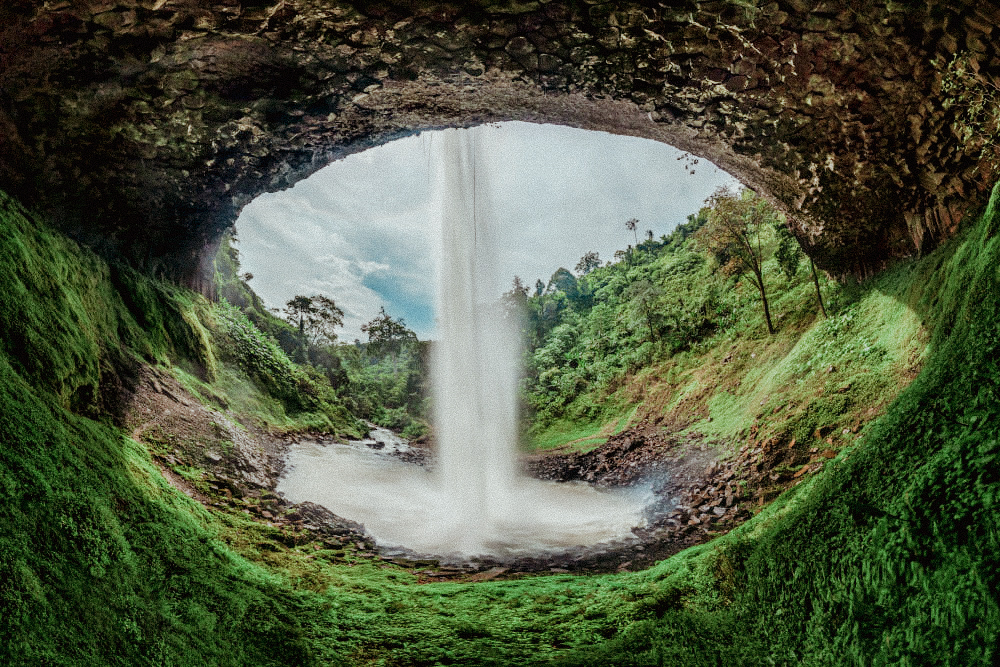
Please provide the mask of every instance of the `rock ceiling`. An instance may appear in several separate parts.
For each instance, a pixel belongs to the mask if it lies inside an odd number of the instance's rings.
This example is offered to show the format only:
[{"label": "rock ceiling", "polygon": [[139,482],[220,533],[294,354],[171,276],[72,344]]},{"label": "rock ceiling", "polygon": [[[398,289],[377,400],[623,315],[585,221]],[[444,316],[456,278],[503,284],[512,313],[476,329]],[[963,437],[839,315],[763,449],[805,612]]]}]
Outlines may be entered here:
[{"label": "rock ceiling", "polygon": [[126,255],[149,269],[198,286],[200,265],[243,205],[262,192],[282,189],[343,155],[422,130],[512,119],[557,123],[660,140],[712,161],[784,208],[800,240],[821,266],[838,273],[870,274],[892,259],[925,250],[955,230],[963,211],[987,186],[977,155],[964,150],[954,127],[960,111],[942,91],[942,70],[959,53],[976,81],[990,83],[999,72],[1000,6],[988,1],[764,0],[641,2],[483,0],[478,2],[274,0],[6,0],[0,8],[0,186],[49,214],[68,232],[99,249]]}]

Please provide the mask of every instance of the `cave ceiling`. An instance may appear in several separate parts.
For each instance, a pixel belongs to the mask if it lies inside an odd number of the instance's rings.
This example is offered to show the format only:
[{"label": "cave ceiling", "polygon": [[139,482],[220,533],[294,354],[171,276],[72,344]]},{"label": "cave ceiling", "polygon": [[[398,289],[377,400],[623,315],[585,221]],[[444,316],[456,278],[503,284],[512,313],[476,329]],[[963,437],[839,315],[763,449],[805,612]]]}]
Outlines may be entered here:
[{"label": "cave ceiling", "polygon": [[0,11],[0,185],[96,249],[124,255],[148,269],[196,285],[221,232],[232,224],[242,206],[263,192],[281,190],[344,155],[423,130],[509,120],[555,123],[658,140],[712,161],[782,207],[800,241],[820,266],[836,273],[871,274],[893,259],[922,252],[954,232],[964,211],[988,186],[979,158],[963,148],[954,125],[959,111],[942,90],[943,65],[961,53],[978,80],[996,82],[1000,9],[994,2],[831,0],[635,2],[565,1],[428,2],[422,1],[220,0],[5,0]]}]

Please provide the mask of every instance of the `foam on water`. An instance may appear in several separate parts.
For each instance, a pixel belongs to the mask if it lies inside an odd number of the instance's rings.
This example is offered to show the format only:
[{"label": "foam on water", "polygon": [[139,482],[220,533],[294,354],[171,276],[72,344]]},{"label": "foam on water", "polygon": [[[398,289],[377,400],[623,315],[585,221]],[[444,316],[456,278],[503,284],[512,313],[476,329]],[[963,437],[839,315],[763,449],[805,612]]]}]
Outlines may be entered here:
[{"label": "foam on water", "polygon": [[402,547],[422,554],[458,558],[485,555],[504,558],[537,555],[553,550],[632,538],[630,527],[638,525],[646,498],[643,491],[606,492],[582,483],[555,483],[526,478],[516,478],[506,490],[508,506],[517,509],[506,514],[495,514],[489,522],[478,522],[468,526],[456,525],[448,504],[454,496],[444,490],[437,475],[417,465],[405,463],[361,445],[302,442],[292,446],[286,461],[286,473],[276,489],[292,502],[312,501],[325,506],[336,514],[363,523],[367,531],[382,547]]}]

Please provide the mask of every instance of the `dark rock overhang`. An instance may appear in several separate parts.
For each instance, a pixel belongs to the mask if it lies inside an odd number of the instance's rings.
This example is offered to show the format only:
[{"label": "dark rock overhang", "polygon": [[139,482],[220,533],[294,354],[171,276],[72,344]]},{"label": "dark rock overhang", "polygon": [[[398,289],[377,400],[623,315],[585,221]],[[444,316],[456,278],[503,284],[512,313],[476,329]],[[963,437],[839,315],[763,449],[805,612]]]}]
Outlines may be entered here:
[{"label": "dark rock overhang", "polygon": [[967,154],[954,128],[961,112],[942,91],[942,71],[958,52],[969,58],[976,77],[991,82],[1000,70],[997,45],[1000,8],[992,2],[818,0],[641,2],[560,1],[434,2],[414,1],[232,0],[12,0],[0,8],[0,186],[51,215],[69,233],[99,249],[124,255],[150,270],[198,286],[203,262],[243,205],[261,193],[283,189],[337,158],[415,131],[512,119],[563,124],[660,140],[712,161],[779,205],[817,264],[836,273],[871,274],[894,258],[916,254],[954,232],[967,203],[987,186],[978,154]]}]

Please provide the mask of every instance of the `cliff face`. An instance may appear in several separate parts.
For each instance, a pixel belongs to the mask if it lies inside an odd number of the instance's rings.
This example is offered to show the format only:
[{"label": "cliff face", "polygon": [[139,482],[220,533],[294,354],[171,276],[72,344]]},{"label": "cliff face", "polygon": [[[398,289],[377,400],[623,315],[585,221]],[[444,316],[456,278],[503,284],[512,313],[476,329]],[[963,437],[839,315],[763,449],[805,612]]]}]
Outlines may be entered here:
[{"label": "cliff face", "polygon": [[995,2],[929,0],[913,7],[892,1],[680,2],[516,1],[444,3],[395,0],[350,3],[313,0],[108,0],[66,1],[14,0],[0,8],[0,186],[53,214],[67,232],[102,250],[124,253],[153,271],[199,286],[204,260],[243,205],[262,192],[284,188],[339,157],[419,130],[511,119],[557,123],[657,139],[711,160],[781,205],[800,239],[821,266],[838,273],[869,274],[893,258],[924,251],[955,231],[964,203],[984,187],[978,156],[965,152],[954,128],[961,111],[942,89],[942,71],[957,52],[966,55],[972,82],[987,85],[999,71],[1000,9]]}]

